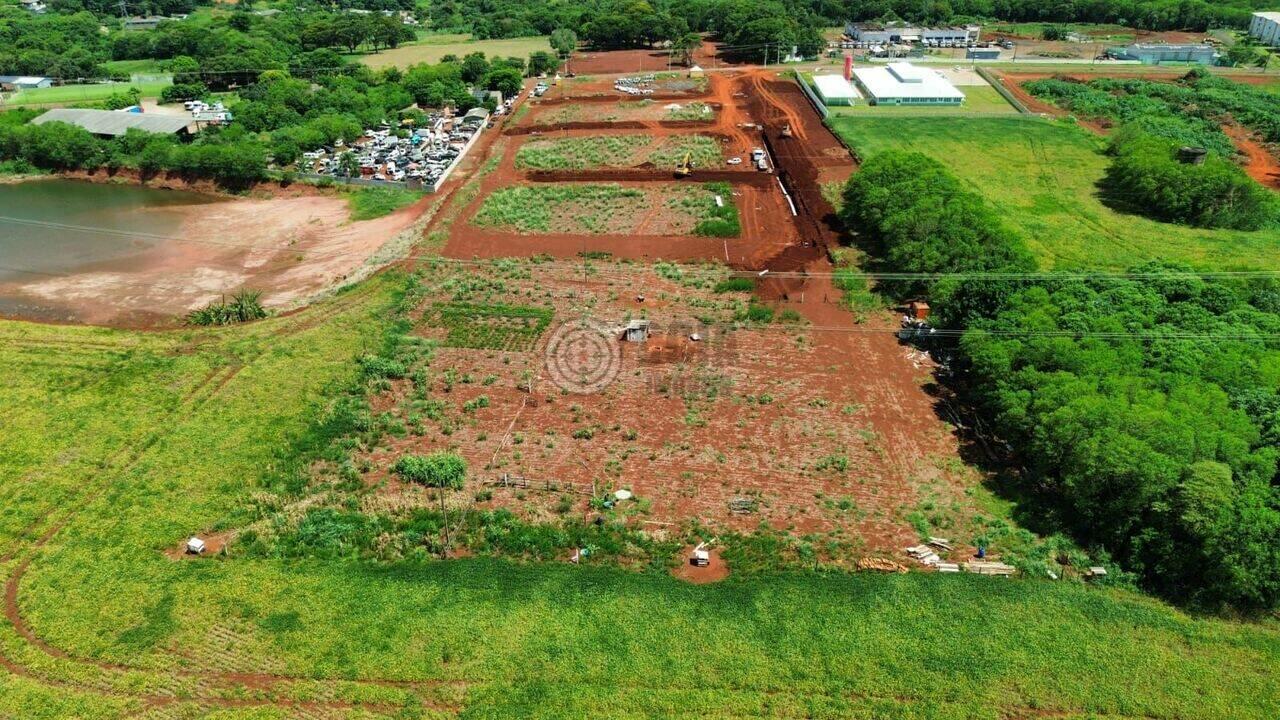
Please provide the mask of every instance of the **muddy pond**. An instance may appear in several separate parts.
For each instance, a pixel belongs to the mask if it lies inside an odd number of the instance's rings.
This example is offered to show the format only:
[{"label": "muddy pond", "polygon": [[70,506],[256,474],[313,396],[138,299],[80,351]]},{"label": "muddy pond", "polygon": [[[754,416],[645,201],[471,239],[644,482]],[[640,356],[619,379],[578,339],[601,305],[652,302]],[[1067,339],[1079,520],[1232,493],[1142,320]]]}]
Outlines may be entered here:
[{"label": "muddy pond", "polygon": [[301,193],[285,197],[237,198],[116,183],[96,183],[65,179],[45,179],[0,185],[0,317],[47,321],[133,326],[177,324],[186,312],[244,287],[262,291],[269,308],[294,308],[327,288],[349,279],[417,216],[412,207],[377,220],[352,224],[344,198]]}]

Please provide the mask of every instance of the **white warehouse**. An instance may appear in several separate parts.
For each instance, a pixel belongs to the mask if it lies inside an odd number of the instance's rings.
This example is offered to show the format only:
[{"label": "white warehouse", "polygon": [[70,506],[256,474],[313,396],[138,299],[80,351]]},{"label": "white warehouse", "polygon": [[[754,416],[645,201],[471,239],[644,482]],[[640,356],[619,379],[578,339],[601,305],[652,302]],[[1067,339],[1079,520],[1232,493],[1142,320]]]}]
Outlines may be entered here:
[{"label": "white warehouse", "polygon": [[939,73],[931,69],[919,67],[905,62],[893,62],[884,67],[855,69],[853,74],[858,85],[870,103],[876,105],[960,105],[966,96]]},{"label": "white warehouse", "polygon": [[1280,46],[1280,12],[1255,12],[1252,16],[1249,32],[1250,36],[1269,46]]},{"label": "white warehouse", "polygon": [[841,75],[828,74],[813,76],[813,85],[825,105],[830,106],[842,105],[847,106],[853,105],[861,96],[856,88]]}]

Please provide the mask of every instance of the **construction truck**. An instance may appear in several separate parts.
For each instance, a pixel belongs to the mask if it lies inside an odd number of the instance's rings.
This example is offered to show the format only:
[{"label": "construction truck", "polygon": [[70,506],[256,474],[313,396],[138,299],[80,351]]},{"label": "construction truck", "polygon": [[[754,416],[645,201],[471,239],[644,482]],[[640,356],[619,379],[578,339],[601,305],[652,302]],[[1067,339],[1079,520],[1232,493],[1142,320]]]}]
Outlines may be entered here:
[{"label": "construction truck", "polygon": [[676,170],[676,176],[682,178],[687,177],[692,174],[691,152],[686,152],[686,154]]},{"label": "construction truck", "polygon": [[792,129],[790,123],[785,124],[780,133],[781,138],[792,138]]}]

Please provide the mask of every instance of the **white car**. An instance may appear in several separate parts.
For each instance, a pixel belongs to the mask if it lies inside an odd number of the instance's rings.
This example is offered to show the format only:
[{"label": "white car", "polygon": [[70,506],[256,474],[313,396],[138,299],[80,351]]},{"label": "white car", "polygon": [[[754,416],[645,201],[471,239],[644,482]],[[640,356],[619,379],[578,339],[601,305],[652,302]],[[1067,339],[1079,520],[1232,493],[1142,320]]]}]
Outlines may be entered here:
[{"label": "white car", "polygon": [[727,164],[732,165],[737,165],[742,163],[742,158],[738,157],[732,157],[727,160]]}]

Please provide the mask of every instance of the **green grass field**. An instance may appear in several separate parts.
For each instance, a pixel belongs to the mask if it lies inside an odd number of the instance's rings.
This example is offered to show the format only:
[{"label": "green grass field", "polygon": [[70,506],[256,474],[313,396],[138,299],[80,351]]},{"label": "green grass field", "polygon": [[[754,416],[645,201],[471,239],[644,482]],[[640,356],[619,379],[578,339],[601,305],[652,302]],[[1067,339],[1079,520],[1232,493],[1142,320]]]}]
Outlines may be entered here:
[{"label": "green grass field", "polygon": [[963,86],[959,88],[965,95],[965,101],[959,106],[875,106],[866,104],[865,101],[853,106],[829,106],[831,118],[846,116],[865,117],[870,118],[892,116],[896,117],[911,116],[974,115],[1007,115],[1016,114],[1017,110],[1011,105],[991,86]]},{"label": "green grass field", "polygon": [[145,333],[0,322],[0,393],[6,412],[0,442],[0,552],[24,625],[0,622],[0,715],[28,718],[445,718],[909,718],[993,720],[997,718],[1271,718],[1280,698],[1275,669],[1280,661],[1280,626],[1194,618],[1131,592],[1040,580],[933,575],[805,574],[737,575],[714,587],[686,585],[667,576],[564,563],[520,564],[482,558],[379,566],[351,560],[244,558],[169,559],[162,553],[191,533],[245,526],[274,503],[267,480],[287,474],[325,416],[326,397],[356,377],[355,355],[381,342],[400,281],[382,276],[300,313],[232,329]]},{"label": "green grass field", "polygon": [[1073,125],[1034,118],[900,118],[881,120],[863,117],[831,119],[832,128],[865,157],[889,148],[909,148],[937,158],[991,202],[1025,238],[1045,268],[1101,267],[1120,269],[1151,259],[1180,260],[1199,268],[1280,268],[1280,258],[1274,233],[1199,229],[1159,222],[1113,210],[1100,203],[1095,185],[1103,176],[1109,160],[1100,152],[1103,140]]},{"label": "green grass field", "polygon": [[1131,42],[1137,37],[1134,29],[1119,25],[1079,23],[1042,23],[1036,22],[1020,23],[998,22],[983,26],[984,37],[993,34],[1010,34],[1025,37],[1040,38],[1046,26],[1052,25],[1073,33],[1101,40],[1120,42]]},{"label": "green grass field", "polygon": [[137,60],[126,60],[110,61],[103,63],[103,67],[110,73],[151,74],[158,74],[164,72],[162,68],[164,61],[153,59],[141,59]]},{"label": "green grass field", "polygon": [[141,93],[144,98],[158,97],[163,89],[171,84],[168,80],[142,83],[112,83],[81,85],[69,85],[19,91],[8,97],[2,107],[13,107],[25,105],[56,104],[68,104],[100,101],[117,92],[124,92],[135,86]]},{"label": "green grass field", "polygon": [[423,197],[423,193],[396,188],[389,188],[368,187],[351,190],[346,194],[352,222],[374,219],[385,216],[399,209],[412,204]]},{"label": "green grass field", "polygon": [[437,63],[445,56],[451,54],[461,57],[474,52],[483,52],[488,58],[513,56],[525,59],[534,51],[551,51],[548,37],[544,36],[490,40],[474,40],[467,34],[450,35],[429,35],[420,40],[383,52],[358,56],[359,61],[376,69],[391,66],[405,67],[420,63]]}]

